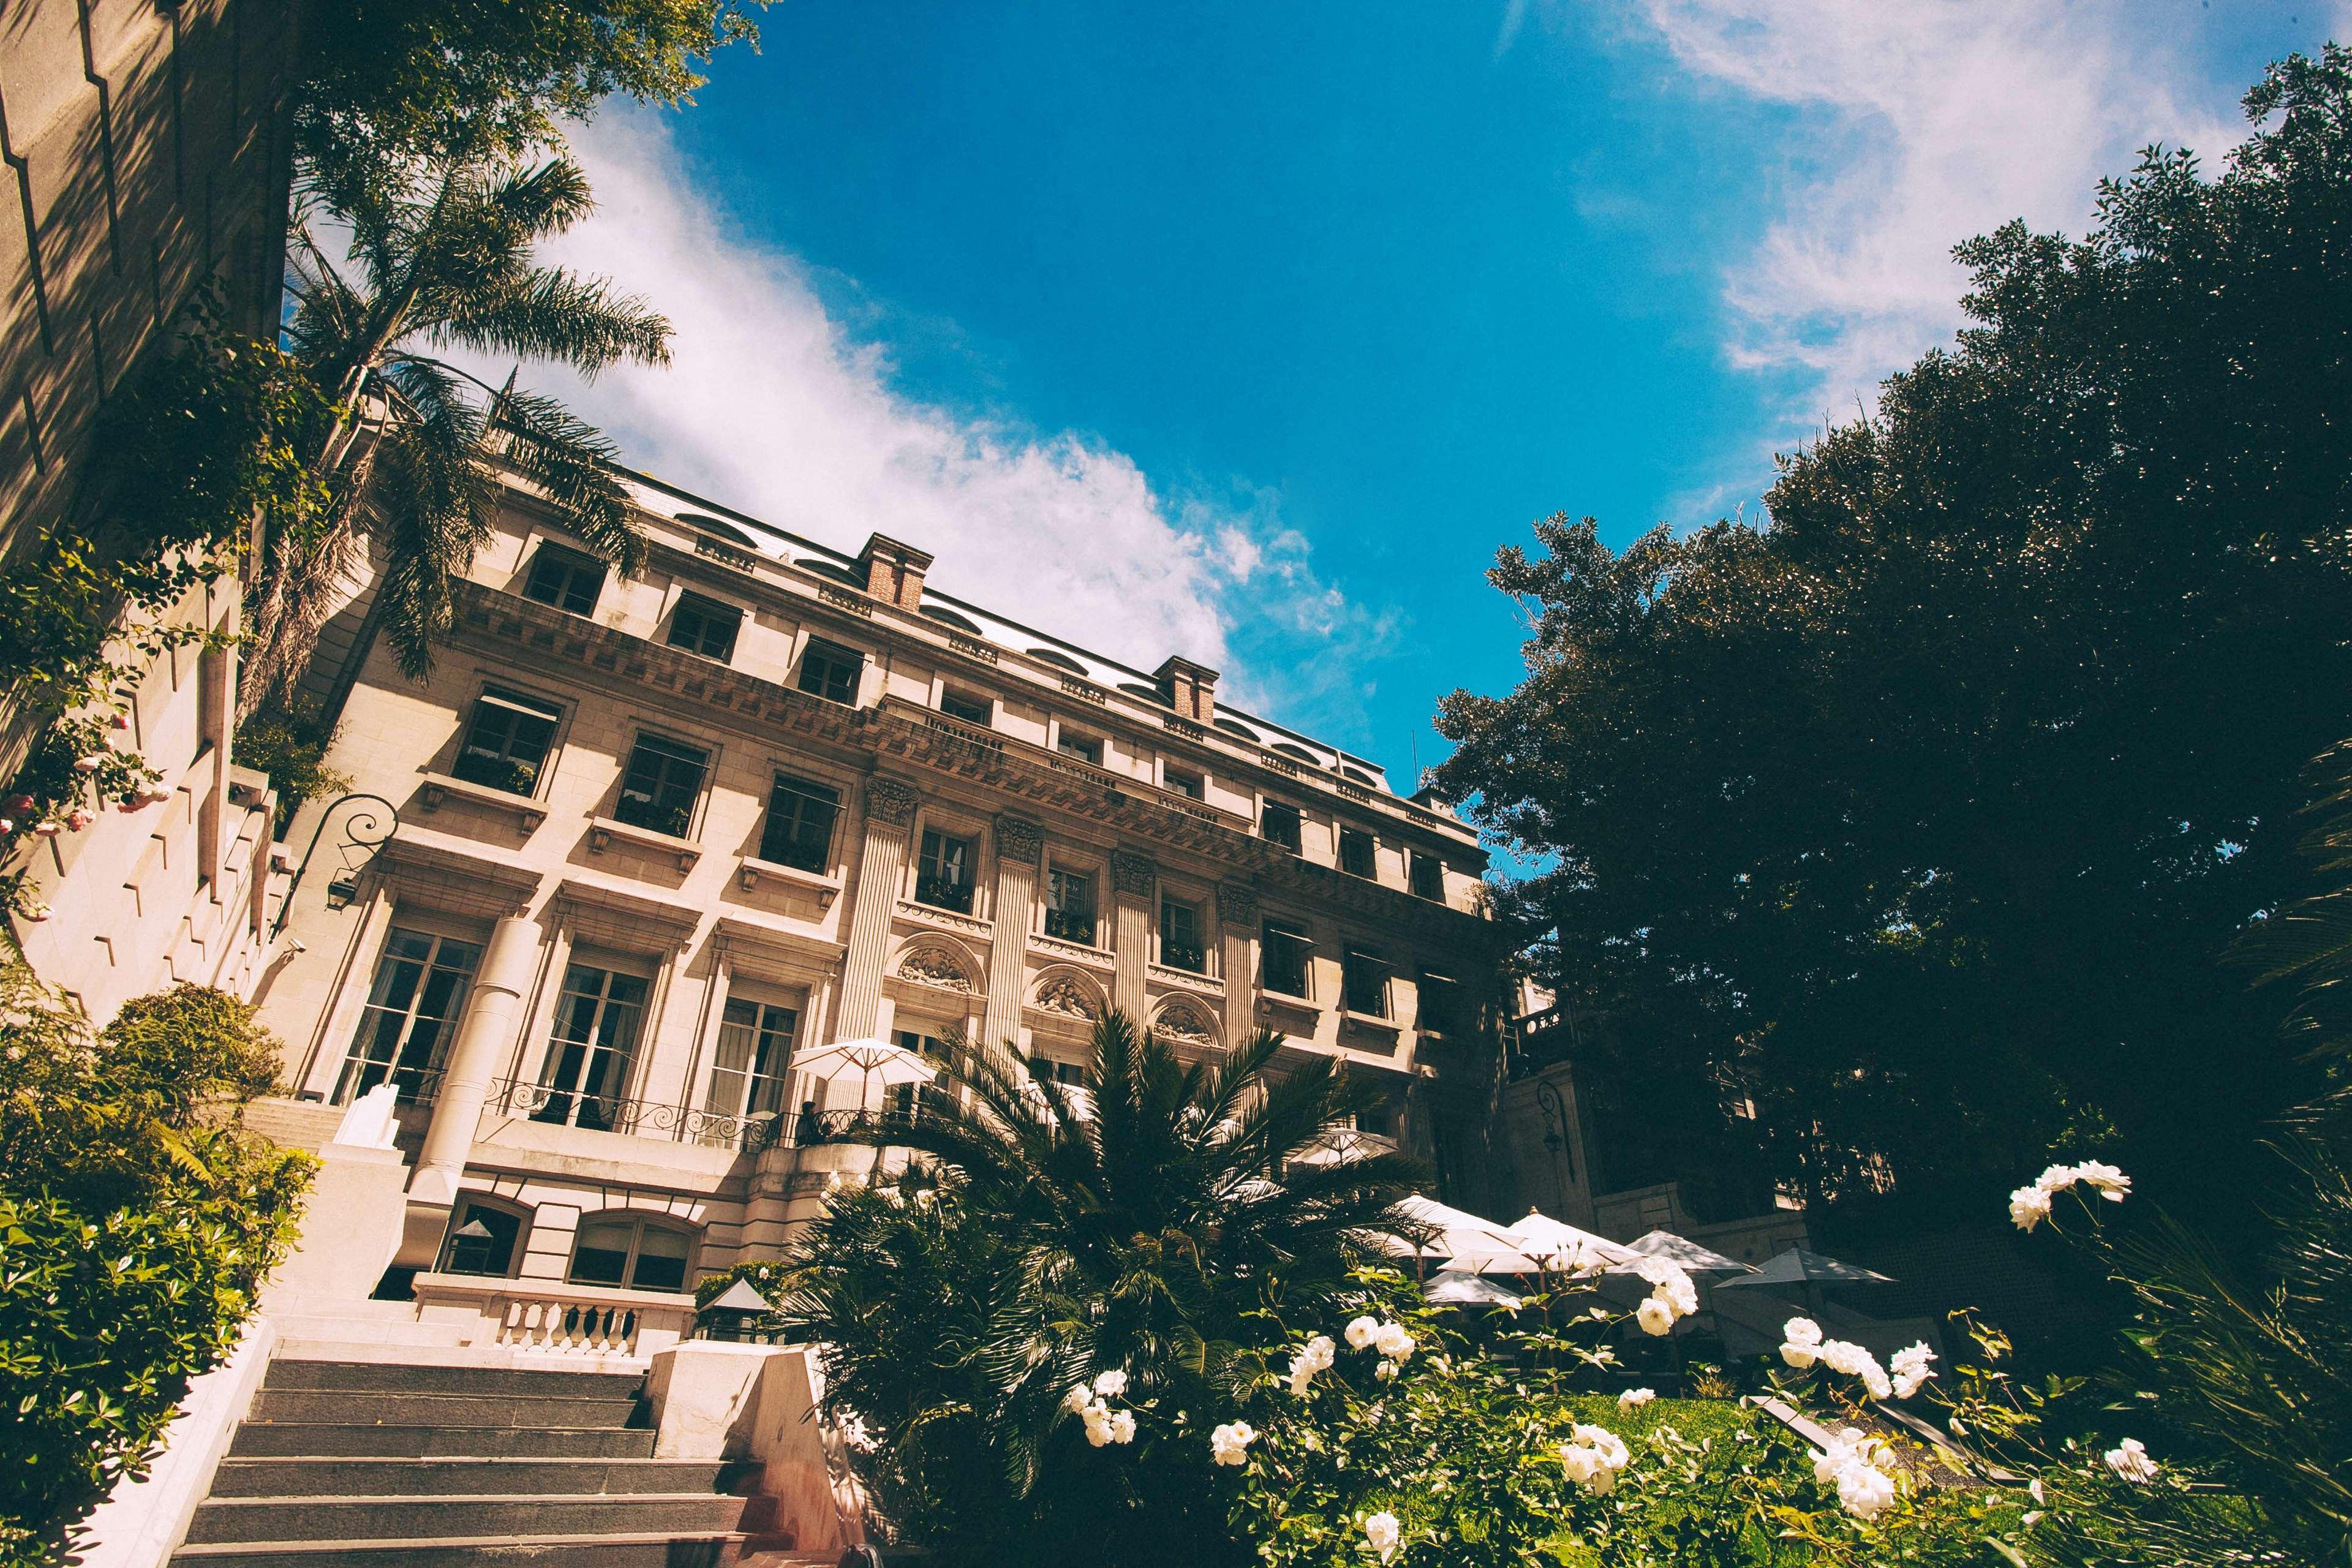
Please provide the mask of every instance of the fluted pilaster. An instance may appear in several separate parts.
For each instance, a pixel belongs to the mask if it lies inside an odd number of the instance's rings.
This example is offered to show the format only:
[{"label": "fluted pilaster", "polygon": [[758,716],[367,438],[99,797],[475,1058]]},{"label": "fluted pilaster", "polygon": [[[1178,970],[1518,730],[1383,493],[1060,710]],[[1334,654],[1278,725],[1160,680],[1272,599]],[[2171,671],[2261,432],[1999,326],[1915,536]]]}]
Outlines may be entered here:
[{"label": "fluted pilaster", "polygon": [[909,833],[921,796],[909,784],[877,776],[866,783],[862,847],[853,893],[840,1000],[835,1021],[835,1038],[871,1037],[877,1026],[892,921],[908,847]]},{"label": "fluted pilaster", "polygon": [[1257,947],[1260,936],[1259,909],[1255,888],[1246,884],[1227,882],[1217,889],[1217,914],[1222,943],[1222,977],[1224,983],[1224,1026],[1227,1044],[1235,1047],[1246,1039],[1255,1027],[1255,1008],[1257,987]]},{"label": "fluted pilaster", "polygon": [[1026,957],[1031,918],[1035,902],[1043,831],[1037,824],[1015,816],[999,816],[994,821],[995,878],[992,910],[993,927],[988,966],[988,989],[984,1029],[987,1045],[1003,1045],[1017,1040],[1025,990]]},{"label": "fluted pilaster", "polygon": [[1147,976],[1155,912],[1156,864],[1149,856],[1120,849],[1111,855],[1110,865],[1115,895],[1114,938],[1115,970],[1113,1004],[1139,1026],[1147,1020]]}]

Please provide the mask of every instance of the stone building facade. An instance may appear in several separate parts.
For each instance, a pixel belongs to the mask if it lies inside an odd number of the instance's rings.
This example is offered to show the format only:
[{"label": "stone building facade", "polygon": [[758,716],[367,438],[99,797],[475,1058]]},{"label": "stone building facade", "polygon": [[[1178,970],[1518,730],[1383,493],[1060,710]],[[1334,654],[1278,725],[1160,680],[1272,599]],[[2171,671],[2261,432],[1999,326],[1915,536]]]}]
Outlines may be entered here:
[{"label": "stone building facade", "polygon": [[[0,558],[15,562],[69,518],[104,541],[102,502],[87,483],[100,409],[201,285],[215,287],[233,325],[257,336],[272,330],[279,300],[290,156],[282,103],[294,72],[297,6],[287,0],[21,0],[0,11]],[[15,939],[39,976],[69,991],[101,1023],[131,997],[183,980],[248,992],[259,977],[272,883],[268,781],[234,765],[231,730],[236,653],[184,648],[154,658],[131,685],[130,744],[161,771],[168,799],[138,813],[102,812],[89,831],[22,841],[37,898],[56,911],[48,921],[16,922]],[[227,581],[193,591],[164,619],[225,635],[236,631],[241,586]],[[0,777],[12,776],[37,730],[30,716],[0,712]]]},{"label": "stone building facade", "polygon": [[386,1080],[398,1090],[401,1146],[415,1161],[400,1267],[416,1269],[419,1301],[511,1282],[672,1295],[700,1273],[771,1251],[868,1152],[823,1141],[827,1117],[887,1100],[860,1082],[800,1083],[784,1066],[801,1046],[876,1036],[931,1052],[950,1035],[1016,1041],[1041,1073],[1076,1075],[1095,1019],[1115,1006],[1191,1052],[1212,1053],[1264,1026],[1285,1036],[1284,1060],[1334,1055],[1388,1088],[1385,1109],[1360,1131],[1429,1159],[1454,1201],[1480,1205],[1502,997],[1475,837],[1442,807],[1391,793],[1377,766],[1217,701],[1217,672],[1179,657],[1136,670],[931,589],[929,552],[877,534],[851,558],[646,480],[635,492],[652,546],[647,570],[623,582],[518,489],[460,590],[457,634],[425,682],[409,682],[372,637],[364,590],[331,625],[317,689],[342,700],[331,765],[379,802],[311,803],[292,827],[305,875],[259,1000],[288,1047],[287,1081],[327,1112]]}]

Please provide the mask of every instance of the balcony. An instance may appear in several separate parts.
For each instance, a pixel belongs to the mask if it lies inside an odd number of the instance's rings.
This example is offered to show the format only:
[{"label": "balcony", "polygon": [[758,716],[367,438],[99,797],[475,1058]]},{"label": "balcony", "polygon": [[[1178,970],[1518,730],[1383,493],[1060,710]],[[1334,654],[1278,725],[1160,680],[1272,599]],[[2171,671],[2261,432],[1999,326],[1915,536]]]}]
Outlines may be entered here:
[{"label": "balcony", "polygon": [[1088,948],[1096,947],[1097,921],[1092,910],[1063,910],[1049,909],[1045,911],[1044,928],[1045,936]]},{"label": "balcony", "polygon": [[639,1364],[691,1334],[695,1313],[694,1296],[541,1280],[422,1272],[411,1286],[419,1321],[456,1326],[465,1344],[560,1360],[589,1369],[602,1365]]},{"label": "balcony", "polygon": [[965,915],[971,914],[973,899],[972,884],[968,881],[927,875],[918,875],[915,892],[915,902],[933,908]]}]

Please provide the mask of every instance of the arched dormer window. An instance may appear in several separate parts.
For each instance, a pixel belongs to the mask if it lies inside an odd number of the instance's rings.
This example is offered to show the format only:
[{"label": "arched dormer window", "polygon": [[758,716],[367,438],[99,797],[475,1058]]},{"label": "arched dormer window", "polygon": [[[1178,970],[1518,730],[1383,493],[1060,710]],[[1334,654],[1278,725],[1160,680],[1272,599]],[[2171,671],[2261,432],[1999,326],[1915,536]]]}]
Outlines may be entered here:
[{"label": "arched dormer window", "polygon": [[1075,658],[1055,649],[1045,647],[1033,647],[1026,650],[1030,657],[1060,669],[1084,677],[1089,674],[1086,667]]},{"label": "arched dormer window", "polygon": [[576,1234],[568,1279],[573,1283],[676,1293],[683,1290],[696,1238],[688,1228],[664,1217],[625,1211],[609,1211],[583,1217]]},{"label": "arched dormer window", "polygon": [[481,1196],[467,1195],[457,1204],[436,1268],[443,1273],[511,1278],[520,1259],[522,1237],[530,1224],[530,1211],[513,1204]]}]

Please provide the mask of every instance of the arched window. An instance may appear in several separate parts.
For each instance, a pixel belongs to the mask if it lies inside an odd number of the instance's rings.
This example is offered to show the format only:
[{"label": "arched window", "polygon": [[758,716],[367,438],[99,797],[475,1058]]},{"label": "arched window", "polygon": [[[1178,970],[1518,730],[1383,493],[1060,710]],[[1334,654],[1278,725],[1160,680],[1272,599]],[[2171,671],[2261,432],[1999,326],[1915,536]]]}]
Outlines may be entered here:
[{"label": "arched window", "polygon": [[693,1233],[672,1221],[625,1211],[611,1211],[583,1217],[576,1236],[568,1277],[570,1282],[675,1293],[683,1289],[694,1245]]},{"label": "arched window", "polygon": [[918,612],[923,616],[976,637],[984,635],[978,625],[958,612],[935,604],[923,604]]},{"label": "arched window", "polygon": [[509,1278],[513,1273],[521,1255],[521,1238],[529,1222],[529,1211],[499,1201],[467,1195],[457,1204],[436,1267],[439,1272]]},{"label": "arched window", "polygon": [[1218,717],[1214,721],[1215,727],[1254,742],[1257,742],[1262,738],[1250,728],[1228,717]]},{"label": "arched window", "polygon": [[1044,647],[1033,647],[1026,650],[1029,656],[1054,667],[1084,677],[1089,673],[1085,665],[1069,656],[1055,649]]},{"label": "arched window", "polygon": [[1276,742],[1273,747],[1274,751],[1321,766],[1320,761],[1314,752],[1301,746],[1286,742]]}]

